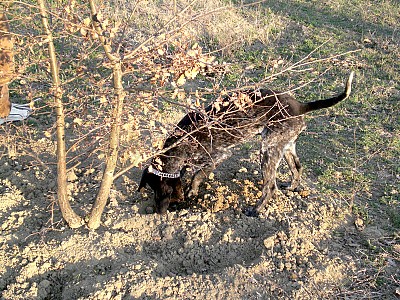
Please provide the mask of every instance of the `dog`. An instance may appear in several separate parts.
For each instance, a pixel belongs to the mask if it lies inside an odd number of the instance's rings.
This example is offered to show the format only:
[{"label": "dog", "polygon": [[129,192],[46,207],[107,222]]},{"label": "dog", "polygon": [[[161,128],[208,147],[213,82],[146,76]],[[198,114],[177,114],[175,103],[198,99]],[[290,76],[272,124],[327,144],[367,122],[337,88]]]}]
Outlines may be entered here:
[{"label": "dog", "polygon": [[[306,127],[303,114],[313,111],[330,107],[349,97],[354,72],[351,72],[343,92],[331,98],[305,103],[300,102],[287,93],[281,93],[267,89],[247,90],[236,92],[223,98],[219,98],[202,111],[188,112],[177,125],[175,130],[166,140],[163,147],[164,152],[152,159],[150,166],[144,169],[138,190],[145,188],[147,184],[154,192],[156,212],[162,214],[166,213],[170,203],[184,201],[186,197],[193,197],[197,196],[200,184],[220,163],[231,155],[230,149],[237,145],[249,140],[257,134],[261,134],[262,138],[260,155],[263,181],[262,195],[255,207],[245,210],[246,215],[257,216],[267,204],[277,189],[276,180],[276,171],[283,157],[287,161],[292,177],[291,183],[288,189],[295,190],[299,188],[302,169],[299,158],[296,153],[296,141],[299,135]],[[184,193],[181,179],[187,167],[192,167],[196,170],[186,191]]]}]

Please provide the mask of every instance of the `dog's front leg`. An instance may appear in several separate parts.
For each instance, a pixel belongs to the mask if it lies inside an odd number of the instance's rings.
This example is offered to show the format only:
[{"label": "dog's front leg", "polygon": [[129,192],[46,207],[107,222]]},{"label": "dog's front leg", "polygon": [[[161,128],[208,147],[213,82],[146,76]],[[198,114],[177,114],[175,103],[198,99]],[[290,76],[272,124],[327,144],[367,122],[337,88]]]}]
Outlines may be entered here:
[{"label": "dog's front leg", "polygon": [[200,185],[210,174],[213,170],[214,169],[211,165],[207,165],[198,171],[193,175],[192,179],[187,191],[187,196],[188,198],[197,197]]},{"label": "dog's front leg", "polygon": [[173,190],[171,197],[171,202],[183,202],[185,198],[184,195],[181,179],[179,177],[178,179],[174,179]]},{"label": "dog's front leg", "polygon": [[174,189],[171,185],[171,179],[161,178],[160,183],[159,189],[155,189],[155,196],[156,212],[160,214],[164,214],[167,212],[169,205],[171,201],[171,197],[174,191]]}]

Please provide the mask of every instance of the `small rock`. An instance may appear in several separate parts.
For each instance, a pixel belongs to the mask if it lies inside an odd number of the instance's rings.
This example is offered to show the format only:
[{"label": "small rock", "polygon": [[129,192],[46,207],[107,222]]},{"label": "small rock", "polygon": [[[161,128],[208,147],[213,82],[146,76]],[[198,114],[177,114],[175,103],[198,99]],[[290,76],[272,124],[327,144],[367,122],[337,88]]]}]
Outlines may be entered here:
[{"label": "small rock", "polygon": [[285,266],[283,262],[280,262],[278,265],[278,267],[279,271],[283,271]]},{"label": "small rock", "polygon": [[153,206],[147,206],[145,210],[146,214],[153,214],[154,213],[154,209]]},{"label": "small rock", "polygon": [[180,210],[178,213],[178,217],[182,217],[188,214],[188,210],[184,209]]},{"label": "small rock", "polygon": [[48,186],[48,188],[52,190],[53,189],[56,187],[56,181],[49,181]]},{"label": "small rock", "polygon": [[184,220],[187,222],[192,222],[197,221],[201,218],[200,217],[199,215],[194,215],[194,214],[189,216]]},{"label": "small rock", "polygon": [[75,173],[74,169],[70,169],[67,173],[67,181],[72,182],[76,181],[78,178],[78,177]]},{"label": "small rock", "polygon": [[41,269],[45,271],[49,270],[51,267],[51,263],[47,262],[46,262],[41,265]]},{"label": "small rock", "polygon": [[264,246],[268,249],[272,249],[274,247],[275,241],[275,236],[271,236],[269,237],[262,242],[264,242]]},{"label": "small rock", "polygon": [[48,288],[51,284],[51,283],[50,281],[45,279],[46,280],[44,280],[39,283],[39,288],[44,288],[44,289]]},{"label": "small rock", "polygon": [[354,223],[357,230],[362,231],[365,229],[365,225],[364,221],[360,218],[357,218]]},{"label": "small rock", "polygon": [[318,271],[316,269],[312,268],[311,268],[307,270],[308,276],[312,276]]},{"label": "small rock", "polygon": [[294,192],[289,190],[286,190],[285,192],[286,196],[291,198],[294,197]]},{"label": "small rock", "polygon": [[167,226],[163,231],[163,238],[167,240],[169,240],[173,239],[175,231],[174,227],[172,226]]},{"label": "small rock", "polygon": [[205,221],[209,220],[210,216],[210,213],[206,212],[203,216],[202,220]]},{"label": "small rock", "polygon": [[107,218],[104,222],[105,227],[106,226],[108,226],[112,223],[112,219],[111,218]]},{"label": "small rock", "polygon": [[299,192],[299,195],[303,198],[305,198],[309,196],[311,192],[309,191],[311,190],[303,190]]},{"label": "small rock", "polygon": [[139,209],[138,204],[137,206],[136,204],[131,207],[131,208],[134,214],[135,212],[136,214],[139,213]]}]

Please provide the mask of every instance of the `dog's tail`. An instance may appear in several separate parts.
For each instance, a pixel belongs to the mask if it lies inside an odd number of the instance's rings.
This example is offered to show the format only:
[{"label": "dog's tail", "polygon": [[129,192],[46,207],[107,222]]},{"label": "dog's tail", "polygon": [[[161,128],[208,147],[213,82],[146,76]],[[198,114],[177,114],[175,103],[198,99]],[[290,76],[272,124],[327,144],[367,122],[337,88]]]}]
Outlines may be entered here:
[{"label": "dog's tail", "polygon": [[345,99],[350,95],[351,91],[351,87],[354,74],[353,70],[350,74],[346,84],[345,90],[340,94],[334,97],[328,99],[313,101],[314,102],[302,103],[300,104],[300,108],[299,110],[300,114],[304,114],[312,111],[330,107]]}]

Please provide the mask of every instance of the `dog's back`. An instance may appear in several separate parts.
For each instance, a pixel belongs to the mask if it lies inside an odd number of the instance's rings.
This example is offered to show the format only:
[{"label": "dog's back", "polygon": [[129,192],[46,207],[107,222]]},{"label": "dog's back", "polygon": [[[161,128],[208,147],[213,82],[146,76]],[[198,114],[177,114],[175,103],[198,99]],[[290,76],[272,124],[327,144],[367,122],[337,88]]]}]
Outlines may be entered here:
[{"label": "dog's back", "polygon": [[236,92],[223,98],[218,99],[205,108],[204,112],[191,112],[185,115],[177,125],[175,132],[167,139],[164,147],[169,147],[174,143],[184,136],[216,133],[220,130],[238,137],[246,134],[248,128],[253,135],[257,128],[262,129],[270,123],[300,116],[312,111],[330,107],[345,99],[350,95],[353,76],[355,72],[351,72],[346,84],[345,90],[338,95],[331,98],[305,103],[300,102],[287,93],[277,92],[269,89],[247,90]]}]

